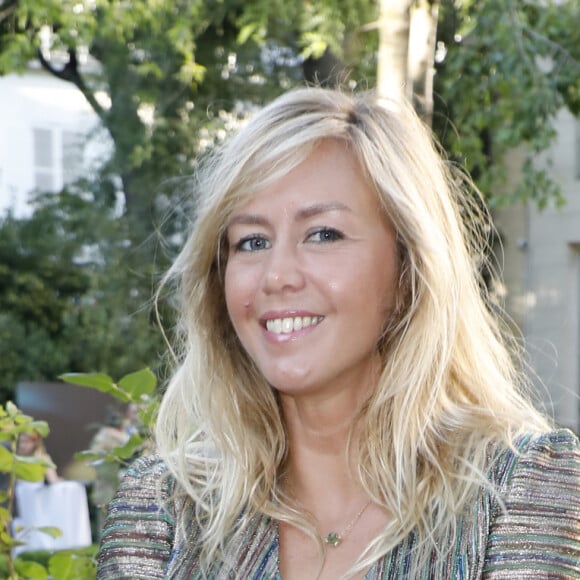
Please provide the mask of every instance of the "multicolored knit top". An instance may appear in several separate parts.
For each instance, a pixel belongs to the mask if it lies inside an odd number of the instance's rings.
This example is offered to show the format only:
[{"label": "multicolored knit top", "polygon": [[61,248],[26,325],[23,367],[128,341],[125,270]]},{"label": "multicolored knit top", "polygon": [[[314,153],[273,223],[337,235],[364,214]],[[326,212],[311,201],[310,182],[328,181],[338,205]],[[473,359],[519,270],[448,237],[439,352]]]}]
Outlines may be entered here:
[{"label": "multicolored knit top", "polygon": [[[517,453],[505,449],[490,471],[489,478],[498,493],[482,488],[474,505],[458,518],[456,536],[432,556],[420,574],[411,574],[416,538],[411,534],[394,550],[375,563],[365,575],[365,580],[386,579],[454,579],[580,579],[580,442],[569,430],[559,430],[537,437],[522,437],[516,443]],[[153,579],[280,579],[278,568],[278,535],[276,522],[265,516],[255,516],[248,527],[229,542],[226,552],[235,559],[232,567],[218,561],[205,574],[199,569],[196,526],[192,507],[173,499],[174,484],[170,478],[164,478],[166,467],[155,455],[137,460],[128,471],[116,496],[110,505],[99,554],[98,580],[110,580],[122,578]],[[174,525],[176,509],[192,509],[192,516],[186,529]]]}]

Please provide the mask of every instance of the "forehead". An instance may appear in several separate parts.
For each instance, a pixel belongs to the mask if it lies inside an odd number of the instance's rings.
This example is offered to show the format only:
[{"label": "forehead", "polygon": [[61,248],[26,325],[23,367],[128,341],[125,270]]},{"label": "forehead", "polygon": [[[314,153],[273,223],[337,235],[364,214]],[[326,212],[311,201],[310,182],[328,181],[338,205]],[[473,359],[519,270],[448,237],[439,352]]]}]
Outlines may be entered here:
[{"label": "forehead", "polygon": [[307,157],[287,172],[280,172],[279,176],[267,184],[252,191],[233,213],[231,222],[239,221],[240,216],[250,216],[269,212],[291,214],[297,214],[301,217],[309,217],[314,214],[333,211],[351,211],[357,213],[376,212],[380,204],[374,188],[370,184],[356,158],[346,143],[339,140],[325,140],[315,146]]}]

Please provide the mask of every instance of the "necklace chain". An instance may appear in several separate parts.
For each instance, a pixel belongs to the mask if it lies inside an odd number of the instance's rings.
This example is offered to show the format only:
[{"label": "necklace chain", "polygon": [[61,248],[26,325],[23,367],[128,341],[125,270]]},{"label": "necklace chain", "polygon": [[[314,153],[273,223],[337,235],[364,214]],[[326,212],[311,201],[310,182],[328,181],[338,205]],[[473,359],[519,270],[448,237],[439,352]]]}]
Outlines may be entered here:
[{"label": "necklace chain", "polygon": [[349,523],[339,532],[332,531],[327,534],[324,538],[325,543],[332,546],[336,548],[342,543],[352,530],[354,526],[362,516],[365,511],[369,506],[373,500],[368,500],[365,504]]}]

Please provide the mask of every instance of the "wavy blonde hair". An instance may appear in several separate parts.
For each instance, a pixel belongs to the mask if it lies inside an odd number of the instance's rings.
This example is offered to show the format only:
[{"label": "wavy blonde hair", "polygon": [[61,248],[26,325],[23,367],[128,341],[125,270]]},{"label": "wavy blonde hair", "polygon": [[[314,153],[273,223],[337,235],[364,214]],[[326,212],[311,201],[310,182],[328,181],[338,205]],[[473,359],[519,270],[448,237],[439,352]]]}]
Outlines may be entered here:
[{"label": "wavy blonde hair", "polygon": [[224,551],[225,538],[242,530],[246,520],[259,512],[300,526],[314,536],[312,526],[279,487],[289,444],[275,390],[264,379],[239,342],[226,311],[223,277],[227,259],[226,229],[232,212],[258,191],[304,161],[319,141],[336,138],[346,143],[372,185],[398,235],[401,298],[396,316],[385,322],[385,333],[379,345],[384,366],[377,388],[360,413],[356,449],[359,460],[356,475],[370,496],[392,516],[384,531],[373,541],[351,572],[360,571],[393,548],[415,529],[425,541],[418,548],[426,558],[438,536],[454,532],[455,519],[486,482],[490,445],[510,445],[517,433],[545,431],[549,426],[524,395],[525,376],[514,363],[514,349],[508,347],[496,313],[480,280],[480,270],[486,262],[489,221],[470,181],[443,158],[430,132],[408,105],[379,102],[371,93],[354,95],[334,90],[306,88],[286,93],[264,108],[235,136],[209,158],[197,175],[197,210],[191,234],[166,279],[177,281],[181,317],[176,369],[162,401],[156,428],[157,447],[175,477],[194,503],[203,545],[201,562],[207,566]]}]

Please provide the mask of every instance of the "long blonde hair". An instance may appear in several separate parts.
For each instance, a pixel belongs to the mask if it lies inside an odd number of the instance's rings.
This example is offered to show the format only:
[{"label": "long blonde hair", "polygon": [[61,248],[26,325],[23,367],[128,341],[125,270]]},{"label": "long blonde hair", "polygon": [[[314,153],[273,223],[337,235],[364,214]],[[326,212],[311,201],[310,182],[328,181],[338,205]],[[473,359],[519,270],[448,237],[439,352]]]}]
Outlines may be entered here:
[{"label": "long blonde hair", "polygon": [[[385,364],[375,392],[362,410],[358,424],[362,434],[356,441],[359,463],[357,475],[368,494],[392,516],[387,527],[371,545],[353,570],[360,570],[388,552],[415,529],[426,539],[453,532],[456,517],[484,484],[490,445],[509,445],[522,430],[540,432],[549,426],[523,395],[526,379],[514,362],[514,348],[508,348],[495,310],[478,275],[487,259],[485,246],[490,223],[470,182],[441,155],[429,131],[408,105],[379,102],[371,93],[356,95],[334,90],[307,88],[286,93],[261,110],[241,131],[208,159],[197,175],[197,211],[190,236],[167,277],[179,284],[180,342],[176,348],[178,364],[162,401],[156,432],[158,449],[178,482],[194,503],[203,542],[201,561],[208,565],[223,550],[225,538],[243,527],[243,520],[260,512],[311,529],[279,488],[279,477],[287,455],[288,442],[275,391],[268,385],[239,343],[225,308],[223,275],[227,259],[226,229],[231,213],[264,186],[280,178],[306,158],[318,142],[327,138],[344,140],[367,176],[398,235],[401,300],[396,316],[385,322],[385,334],[379,346]],[[423,549],[425,554],[434,547],[426,541]]]}]

